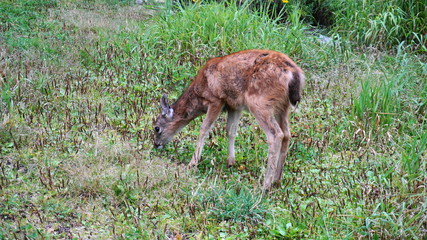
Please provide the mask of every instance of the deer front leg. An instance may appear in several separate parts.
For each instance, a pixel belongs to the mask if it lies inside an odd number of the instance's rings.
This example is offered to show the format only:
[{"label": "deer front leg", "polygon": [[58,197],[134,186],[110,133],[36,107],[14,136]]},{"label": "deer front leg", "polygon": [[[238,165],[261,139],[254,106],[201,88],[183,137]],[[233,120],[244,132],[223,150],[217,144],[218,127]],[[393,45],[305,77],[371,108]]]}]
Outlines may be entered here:
[{"label": "deer front leg", "polygon": [[198,140],[195,151],[191,160],[188,166],[189,168],[197,165],[201,157],[201,155],[205,140],[215,121],[216,121],[220,114],[223,106],[223,104],[217,104],[215,105],[210,105],[208,108],[206,116],[202,123],[200,130],[200,134]]},{"label": "deer front leg", "polygon": [[228,145],[228,151],[227,166],[230,167],[234,165],[235,161],[235,139],[237,131],[238,123],[242,112],[237,110],[229,110],[228,113],[227,125]]}]

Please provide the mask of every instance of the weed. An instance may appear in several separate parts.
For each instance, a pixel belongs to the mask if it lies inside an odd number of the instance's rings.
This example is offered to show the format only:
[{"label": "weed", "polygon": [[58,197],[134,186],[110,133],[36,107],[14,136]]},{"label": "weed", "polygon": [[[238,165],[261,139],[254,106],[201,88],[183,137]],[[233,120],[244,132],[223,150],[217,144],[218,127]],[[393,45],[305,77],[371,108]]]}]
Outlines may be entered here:
[{"label": "weed", "polygon": [[354,99],[354,114],[362,123],[363,129],[370,131],[377,131],[381,128],[388,129],[393,122],[394,115],[396,115],[397,111],[400,107],[399,99],[396,92],[397,86],[392,82],[384,81],[378,86],[374,86],[370,80],[366,80],[362,85],[362,89],[358,99]]},{"label": "weed", "polygon": [[232,185],[225,188],[222,186],[214,186],[197,194],[200,198],[201,204],[207,206],[210,217],[220,222],[224,221],[241,222],[259,222],[263,220],[268,211],[265,204],[263,202],[263,195],[252,192],[247,187],[233,184],[228,184]]},{"label": "weed", "polygon": [[[403,149],[401,158],[404,171],[406,172],[409,183],[413,183],[413,180],[418,179],[414,182],[421,182],[425,180],[424,172],[425,166],[422,165],[426,162],[421,160],[426,156],[424,156],[427,145],[427,133],[422,130],[421,132],[407,140],[402,147]],[[423,125],[420,129],[424,129]]]},{"label": "weed", "polygon": [[[423,20],[426,12],[420,1],[318,1],[280,2],[285,8],[274,13],[265,6],[263,10],[229,2],[206,1],[186,6],[150,1],[139,6],[132,1],[101,0],[91,1],[23,1],[0,2],[0,53],[0,234],[4,239],[39,238],[234,239],[341,238],[422,239],[426,236],[426,107],[427,91]],[[158,114],[159,97],[165,92],[174,98],[178,97],[207,59],[247,48],[267,48],[290,54],[306,72],[307,84],[303,98],[291,119],[292,141],[283,174],[282,185],[265,196],[258,191],[267,152],[265,137],[250,114],[243,114],[236,139],[236,168],[225,168],[227,140],[222,116],[207,140],[203,158],[197,169],[186,171],[202,119],[197,119],[186,127],[164,151],[152,150],[152,117]],[[332,34],[328,41],[319,41],[319,33]],[[318,29],[309,23],[330,25],[328,29]],[[328,13],[328,17],[320,16],[319,12]]]}]

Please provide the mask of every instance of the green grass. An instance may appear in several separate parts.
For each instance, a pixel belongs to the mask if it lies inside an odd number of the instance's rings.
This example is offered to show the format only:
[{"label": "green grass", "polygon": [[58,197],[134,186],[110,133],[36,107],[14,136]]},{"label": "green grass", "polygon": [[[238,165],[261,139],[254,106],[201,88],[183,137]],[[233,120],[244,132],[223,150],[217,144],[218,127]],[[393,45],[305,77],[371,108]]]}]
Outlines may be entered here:
[{"label": "green grass", "polygon": [[337,3],[346,5],[346,8],[338,8],[340,5],[334,5],[336,17],[336,31],[348,35],[350,39],[360,44],[389,49],[403,41],[410,45],[414,44],[422,51],[426,51],[425,45],[426,41],[426,26],[422,23],[426,18],[426,4],[422,1],[408,1],[396,0],[384,2],[378,1],[345,1],[330,1]]},{"label": "green grass", "polygon": [[299,7],[303,21],[313,24],[327,27],[331,34],[342,37],[352,42],[355,46],[362,47],[366,46],[388,50],[392,49],[397,45],[403,42],[411,47],[415,50],[426,53],[426,26],[424,23],[427,18],[427,6],[425,1],[403,0],[378,1],[372,0],[355,1],[353,0],[324,0],[322,1],[316,0],[290,1],[284,4],[281,0],[263,1],[257,1],[255,0],[251,2],[263,2],[262,6],[266,5],[274,9],[275,12],[281,12],[282,16],[288,17],[295,6]]},{"label": "green grass", "polygon": [[[356,11],[362,2],[355,1],[328,20],[333,41],[325,44],[319,41],[316,32],[328,32],[306,24],[317,21],[319,9],[334,12],[341,1],[310,1],[285,4],[284,20],[275,19],[248,5],[239,6],[210,2],[180,7],[169,2],[135,5],[133,1],[4,1],[0,3],[0,38],[0,70],[6,74],[0,81],[0,239],[59,239],[63,238],[130,239],[374,239],[425,239],[427,232],[426,182],[427,134],[426,116],[427,96],[427,69],[425,49],[411,37],[415,31],[421,41],[423,31],[407,30],[407,22],[418,22],[423,13],[417,3],[393,1]],[[159,112],[159,99],[164,92],[177,99],[199,69],[210,58],[249,48],[264,48],[285,52],[305,70],[307,79],[302,102],[291,118],[292,139],[284,171],[282,186],[262,195],[261,186],[267,152],[266,138],[249,113],[243,114],[236,141],[236,168],[226,168],[227,142],[225,130],[225,116],[221,116],[206,143],[201,162],[197,169],[187,170],[186,166],[191,158],[201,122],[199,118],[189,125],[163,150],[152,149],[152,120]],[[375,16],[378,21],[366,29],[367,16]],[[354,28],[356,14],[361,15],[359,28]],[[390,13],[399,17],[395,25]],[[402,30],[409,39],[401,39]],[[387,28],[400,25],[405,27],[397,29]]]}]

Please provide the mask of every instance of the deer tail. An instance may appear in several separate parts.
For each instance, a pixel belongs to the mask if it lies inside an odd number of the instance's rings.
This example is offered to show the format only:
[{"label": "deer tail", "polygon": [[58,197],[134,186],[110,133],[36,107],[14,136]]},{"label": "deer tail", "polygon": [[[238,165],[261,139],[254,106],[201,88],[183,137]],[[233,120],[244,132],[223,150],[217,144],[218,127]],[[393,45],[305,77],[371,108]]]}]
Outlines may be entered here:
[{"label": "deer tail", "polygon": [[293,75],[288,85],[288,95],[290,103],[294,106],[301,100],[301,91],[304,85],[305,80],[305,76],[303,72],[300,70],[301,71],[293,72],[292,76]]}]

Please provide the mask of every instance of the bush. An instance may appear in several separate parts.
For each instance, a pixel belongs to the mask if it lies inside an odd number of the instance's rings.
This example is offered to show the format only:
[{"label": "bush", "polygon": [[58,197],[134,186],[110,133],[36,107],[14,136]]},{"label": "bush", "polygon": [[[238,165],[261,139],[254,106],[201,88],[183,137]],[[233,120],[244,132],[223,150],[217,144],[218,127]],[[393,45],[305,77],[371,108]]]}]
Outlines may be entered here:
[{"label": "bush", "polygon": [[[413,47],[422,51],[427,51],[426,47],[427,39],[427,25],[424,23],[427,18],[427,5],[421,1],[413,0],[408,1],[402,0],[381,1],[369,0],[362,1],[346,0],[302,0],[298,1],[278,0],[248,0],[244,1],[237,1],[237,3],[248,6],[255,12],[263,12],[275,20],[288,21],[294,8],[298,8],[300,13],[301,19],[308,23],[313,25],[326,27],[332,33],[346,38],[359,46],[369,46],[384,49],[389,49],[403,42]],[[229,1],[217,0],[217,2],[224,2],[228,5],[233,5],[234,1]],[[191,2],[200,3],[200,0]]]},{"label": "bush", "polygon": [[[345,35],[351,40],[358,44],[383,48],[390,48],[404,41],[409,44],[413,44],[425,51],[427,28],[424,23],[426,18],[427,6],[420,1],[413,1],[395,0],[383,2],[370,0],[363,1],[333,0],[334,11],[334,24],[332,30],[336,33]],[[345,8],[337,6],[346,6]]]}]

